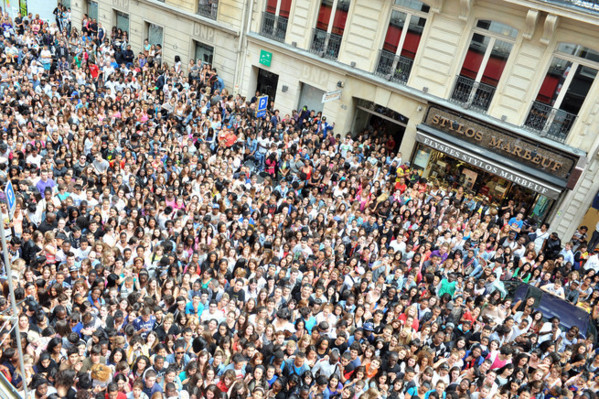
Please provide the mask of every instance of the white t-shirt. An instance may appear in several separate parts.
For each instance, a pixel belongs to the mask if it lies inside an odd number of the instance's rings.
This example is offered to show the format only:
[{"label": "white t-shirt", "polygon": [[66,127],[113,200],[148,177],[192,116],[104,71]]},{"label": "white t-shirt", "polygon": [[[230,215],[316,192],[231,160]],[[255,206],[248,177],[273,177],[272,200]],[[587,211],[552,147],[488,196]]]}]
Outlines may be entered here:
[{"label": "white t-shirt", "polygon": [[546,285],[545,286],[545,291],[557,296],[563,296],[565,295],[563,287],[559,286],[559,288],[556,288],[555,284],[548,284]]},{"label": "white t-shirt", "polygon": [[536,232],[536,237],[534,241],[535,245],[535,250],[538,254],[539,253],[545,241],[549,236],[549,231],[542,232],[541,229],[537,229]]}]

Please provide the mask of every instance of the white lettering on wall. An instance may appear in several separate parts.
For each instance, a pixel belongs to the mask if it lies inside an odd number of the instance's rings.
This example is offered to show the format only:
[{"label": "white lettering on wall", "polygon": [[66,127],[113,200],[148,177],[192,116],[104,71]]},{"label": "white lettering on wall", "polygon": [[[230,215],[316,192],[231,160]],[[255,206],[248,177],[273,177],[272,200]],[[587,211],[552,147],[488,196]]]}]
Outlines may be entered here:
[{"label": "white lettering on wall", "polygon": [[112,4],[114,8],[115,7],[122,9],[128,10],[129,6],[129,0],[112,0]]},{"label": "white lettering on wall", "polygon": [[205,42],[209,44],[214,43],[215,29],[211,27],[195,22],[193,26],[193,33],[192,31],[193,38],[201,42]]},{"label": "white lettering on wall", "polygon": [[305,63],[302,68],[301,74],[302,80],[308,83],[313,83],[317,85],[317,88],[324,89],[326,88],[329,81],[330,74],[324,69],[309,65]]}]

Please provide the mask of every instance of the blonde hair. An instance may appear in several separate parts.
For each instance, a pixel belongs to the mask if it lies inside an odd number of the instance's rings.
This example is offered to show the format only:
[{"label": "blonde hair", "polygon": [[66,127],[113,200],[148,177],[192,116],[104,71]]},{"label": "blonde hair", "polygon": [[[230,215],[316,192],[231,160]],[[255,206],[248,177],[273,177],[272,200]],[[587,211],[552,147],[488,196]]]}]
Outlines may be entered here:
[{"label": "blonde hair", "polygon": [[34,362],[33,360],[34,360],[32,356],[29,354],[24,354],[23,357],[23,361],[26,366],[32,366]]},{"label": "blonde hair", "polygon": [[26,263],[24,259],[18,258],[12,264],[12,270],[20,274],[24,271],[26,267]]},{"label": "blonde hair", "polygon": [[54,240],[55,236],[53,232],[51,231],[47,231],[44,235],[44,243],[47,244],[51,243]]},{"label": "blonde hair", "polygon": [[188,320],[186,324],[186,327],[192,327],[196,326],[200,324],[199,319],[197,315],[189,315],[188,318]]},{"label": "blonde hair", "polygon": [[294,341],[293,340],[289,340],[286,345],[286,347],[293,348],[291,349],[296,349],[297,347],[297,343]]},{"label": "blonde hair", "polygon": [[360,399],[377,399],[381,397],[381,396],[378,390],[374,388],[371,388],[366,391],[366,392],[359,396]]}]

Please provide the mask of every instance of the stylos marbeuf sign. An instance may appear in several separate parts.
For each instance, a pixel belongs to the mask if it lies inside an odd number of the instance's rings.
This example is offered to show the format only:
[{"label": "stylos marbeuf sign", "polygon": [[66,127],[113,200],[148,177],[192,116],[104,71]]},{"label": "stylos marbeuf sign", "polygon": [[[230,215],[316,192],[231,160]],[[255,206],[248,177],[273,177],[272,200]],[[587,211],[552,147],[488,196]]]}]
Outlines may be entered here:
[{"label": "stylos marbeuf sign", "polygon": [[567,179],[570,173],[576,165],[578,159],[575,155],[553,148],[542,143],[521,136],[516,133],[505,130],[499,130],[469,118],[455,114],[447,110],[435,107],[430,107],[424,122],[427,125],[451,135],[479,146],[498,154],[517,161],[563,179]]}]

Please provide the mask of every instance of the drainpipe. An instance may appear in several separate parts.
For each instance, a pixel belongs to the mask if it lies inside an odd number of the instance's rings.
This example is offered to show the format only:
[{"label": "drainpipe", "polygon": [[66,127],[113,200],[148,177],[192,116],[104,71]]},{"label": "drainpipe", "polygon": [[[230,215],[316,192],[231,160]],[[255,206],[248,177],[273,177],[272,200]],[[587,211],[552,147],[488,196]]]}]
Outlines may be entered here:
[{"label": "drainpipe", "polygon": [[[249,0],[249,12],[247,15],[247,21],[245,25],[244,38],[243,53],[241,56],[241,74],[243,74],[245,69],[246,62],[247,42],[247,34],[250,32],[253,13],[254,1],[256,0]],[[241,90],[241,86],[239,84],[240,88]]]},{"label": "drainpipe", "polygon": [[[242,16],[241,21],[242,23],[240,27],[238,46],[236,51],[237,55],[236,64],[235,62],[234,80],[233,82],[234,86],[238,84],[239,75],[238,77],[239,70],[239,66],[243,40],[245,33],[245,21],[246,21],[245,17],[247,9],[247,1],[244,1],[242,11]],[[237,93],[232,93],[235,94]]]}]

